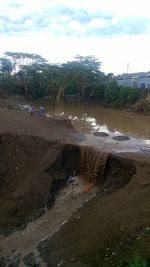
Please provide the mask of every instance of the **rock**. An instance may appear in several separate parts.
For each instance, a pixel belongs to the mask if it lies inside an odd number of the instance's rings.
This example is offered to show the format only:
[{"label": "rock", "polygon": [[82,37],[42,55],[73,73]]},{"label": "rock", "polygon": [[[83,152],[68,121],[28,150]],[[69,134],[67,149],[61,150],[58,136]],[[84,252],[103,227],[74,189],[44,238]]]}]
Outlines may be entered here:
[{"label": "rock", "polygon": [[56,265],[59,266],[63,265],[64,261],[63,263],[63,260],[62,260]]},{"label": "rock", "polygon": [[119,135],[121,136],[115,136],[111,138],[118,141],[125,141],[131,139],[129,137],[124,135]]},{"label": "rock", "polygon": [[105,132],[94,132],[94,135],[97,136],[101,137],[105,137],[109,136],[109,134]]}]

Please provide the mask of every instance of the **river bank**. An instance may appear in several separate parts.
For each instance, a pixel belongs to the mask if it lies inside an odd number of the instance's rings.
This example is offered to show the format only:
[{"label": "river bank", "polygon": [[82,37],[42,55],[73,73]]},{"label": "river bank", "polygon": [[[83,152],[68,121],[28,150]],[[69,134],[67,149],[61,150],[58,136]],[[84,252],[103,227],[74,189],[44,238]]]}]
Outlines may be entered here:
[{"label": "river bank", "polygon": [[[90,100],[86,100],[82,102],[80,101],[79,96],[74,95],[72,96],[67,96],[69,95],[65,96],[65,102],[60,105],[61,107],[65,105],[66,104],[71,103],[74,105],[79,103],[82,105],[95,105],[111,109],[124,111],[134,113],[140,114],[144,116],[149,116],[150,114],[150,98],[148,97],[139,99],[138,102],[132,105],[127,104],[121,105],[116,102],[112,103],[106,103],[99,100],[94,100],[96,99]],[[8,94],[6,93],[2,90],[0,90],[0,107],[11,109],[21,109],[22,106],[27,104],[28,103],[30,105],[34,105],[34,103],[39,106],[39,102],[47,105],[47,102],[49,106],[53,106],[51,98],[40,98],[37,100],[35,100],[29,97],[25,97],[20,95]],[[57,111],[57,106],[56,109]]]},{"label": "river bank", "polygon": [[[149,257],[147,246],[149,242],[149,230],[140,239],[137,233],[142,229],[149,229],[150,220],[149,205],[150,201],[149,196],[149,175],[150,149],[149,144],[142,140],[129,137],[121,140],[113,138],[121,134],[115,133],[105,135],[100,131],[96,132],[101,134],[85,134],[78,132],[68,120],[35,116],[31,117],[29,112],[0,109],[0,158],[1,166],[0,170],[1,186],[0,200],[1,224],[4,230],[9,223],[15,227],[4,237],[1,229],[0,241],[0,255],[6,263],[16,261],[16,266],[29,265],[27,258],[32,258],[32,265],[36,257],[40,258],[41,266],[56,266],[63,261],[63,266],[90,266],[91,259],[97,255],[105,256],[107,247],[111,248],[112,253],[113,246],[118,244],[116,240],[126,240],[127,235],[132,241],[134,235],[134,247],[138,249],[142,255]],[[82,177],[74,177],[72,182],[61,188],[55,196],[55,201],[52,205],[48,206],[53,181],[68,176],[73,176],[74,171]],[[121,251],[116,253],[116,261],[124,257],[129,257],[129,254]],[[21,228],[18,222],[22,223],[25,218],[28,218]],[[97,179],[97,187],[90,184]],[[105,243],[110,243],[106,248]],[[36,211],[41,212],[36,215]],[[129,251],[133,251],[130,246]]]},{"label": "river bank", "polygon": [[[8,264],[13,263],[17,266],[34,265],[34,261],[38,256],[41,266],[56,266],[63,262],[62,266],[91,266],[91,259],[97,257],[104,258],[114,262],[129,258],[134,250],[138,250],[141,256],[149,257],[149,233],[150,221],[149,206],[150,202],[149,195],[149,163],[150,145],[149,140],[150,136],[149,117],[116,110],[103,108],[98,105],[88,104],[83,105],[73,104],[59,107],[53,114],[48,104],[44,103],[48,117],[42,117],[37,114],[31,117],[29,112],[21,110],[25,104],[33,105],[32,101],[18,96],[7,98],[7,96],[0,100],[1,105],[0,114],[0,177],[1,181],[0,206],[1,219],[0,252],[1,260]],[[52,181],[59,177],[61,179],[79,168],[80,154],[87,154],[92,167],[86,167],[89,171],[83,174],[90,179],[94,177],[94,166],[102,164],[101,176],[105,182],[96,187],[87,183],[83,178],[75,177],[72,183],[61,188],[54,201],[51,194]],[[50,167],[60,153],[63,160],[63,169]],[[128,178],[129,165],[124,165],[128,158],[137,171]],[[99,197],[106,187],[110,188],[110,192]],[[99,161],[93,161],[98,155]],[[37,109],[42,104],[38,103]],[[125,174],[120,170],[126,170]],[[70,169],[65,170],[68,165]]]}]

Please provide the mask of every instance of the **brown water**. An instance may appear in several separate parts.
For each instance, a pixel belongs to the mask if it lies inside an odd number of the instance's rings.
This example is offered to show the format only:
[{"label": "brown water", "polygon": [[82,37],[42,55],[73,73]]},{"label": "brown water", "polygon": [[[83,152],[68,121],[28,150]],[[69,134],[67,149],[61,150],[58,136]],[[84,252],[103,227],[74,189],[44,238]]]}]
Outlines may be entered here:
[{"label": "brown water", "polygon": [[54,114],[51,107],[45,103],[46,111],[50,116],[54,115],[57,116],[61,116],[72,120],[74,126],[85,133],[91,133],[97,130],[99,131],[103,131],[108,133],[112,132],[125,134],[133,137],[134,138],[146,139],[150,139],[150,116],[146,116],[134,113],[121,111],[122,110],[116,110],[99,106],[94,104],[87,104],[83,105],[76,103],[72,103],[70,104],[66,104],[58,109]]}]

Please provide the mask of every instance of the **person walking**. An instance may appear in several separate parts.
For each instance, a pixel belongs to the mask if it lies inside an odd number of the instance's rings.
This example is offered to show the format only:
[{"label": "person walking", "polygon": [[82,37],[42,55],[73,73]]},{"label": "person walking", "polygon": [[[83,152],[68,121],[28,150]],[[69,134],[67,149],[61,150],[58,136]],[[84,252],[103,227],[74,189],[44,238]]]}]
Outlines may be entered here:
[{"label": "person walking", "polygon": [[31,107],[30,105],[29,110],[31,117],[33,117],[35,109],[32,105]]},{"label": "person walking", "polygon": [[37,257],[34,262],[34,266],[33,264],[34,267],[39,267],[40,265],[40,261]]},{"label": "person walking", "polygon": [[45,110],[44,106],[40,106],[39,113],[42,117],[43,116],[45,115]]}]

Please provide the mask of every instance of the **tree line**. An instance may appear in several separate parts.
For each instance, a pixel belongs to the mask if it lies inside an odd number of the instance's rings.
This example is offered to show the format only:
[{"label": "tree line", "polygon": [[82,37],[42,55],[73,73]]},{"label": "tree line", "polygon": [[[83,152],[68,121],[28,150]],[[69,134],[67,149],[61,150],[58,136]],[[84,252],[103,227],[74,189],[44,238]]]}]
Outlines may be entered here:
[{"label": "tree line", "polygon": [[102,103],[120,105],[130,104],[131,105],[135,103],[139,97],[139,89],[123,87],[118,85],[112,73],[106,74],[101,71],[101,62],[93,56],[88,56],[84,57],[78,54],[72,61],[60,64],[54,64],[50,63],[44,58],[36,54],[17,52],[5,52],[4,56],[0,58],[0,87],[10,93],[15,93],[26,96],[32,97],[33,99],[37,98],[50,97],[56,105],[63,101],[64,101],[66,96],[73,96],[77,98],[81,101],[98,101]]}]

